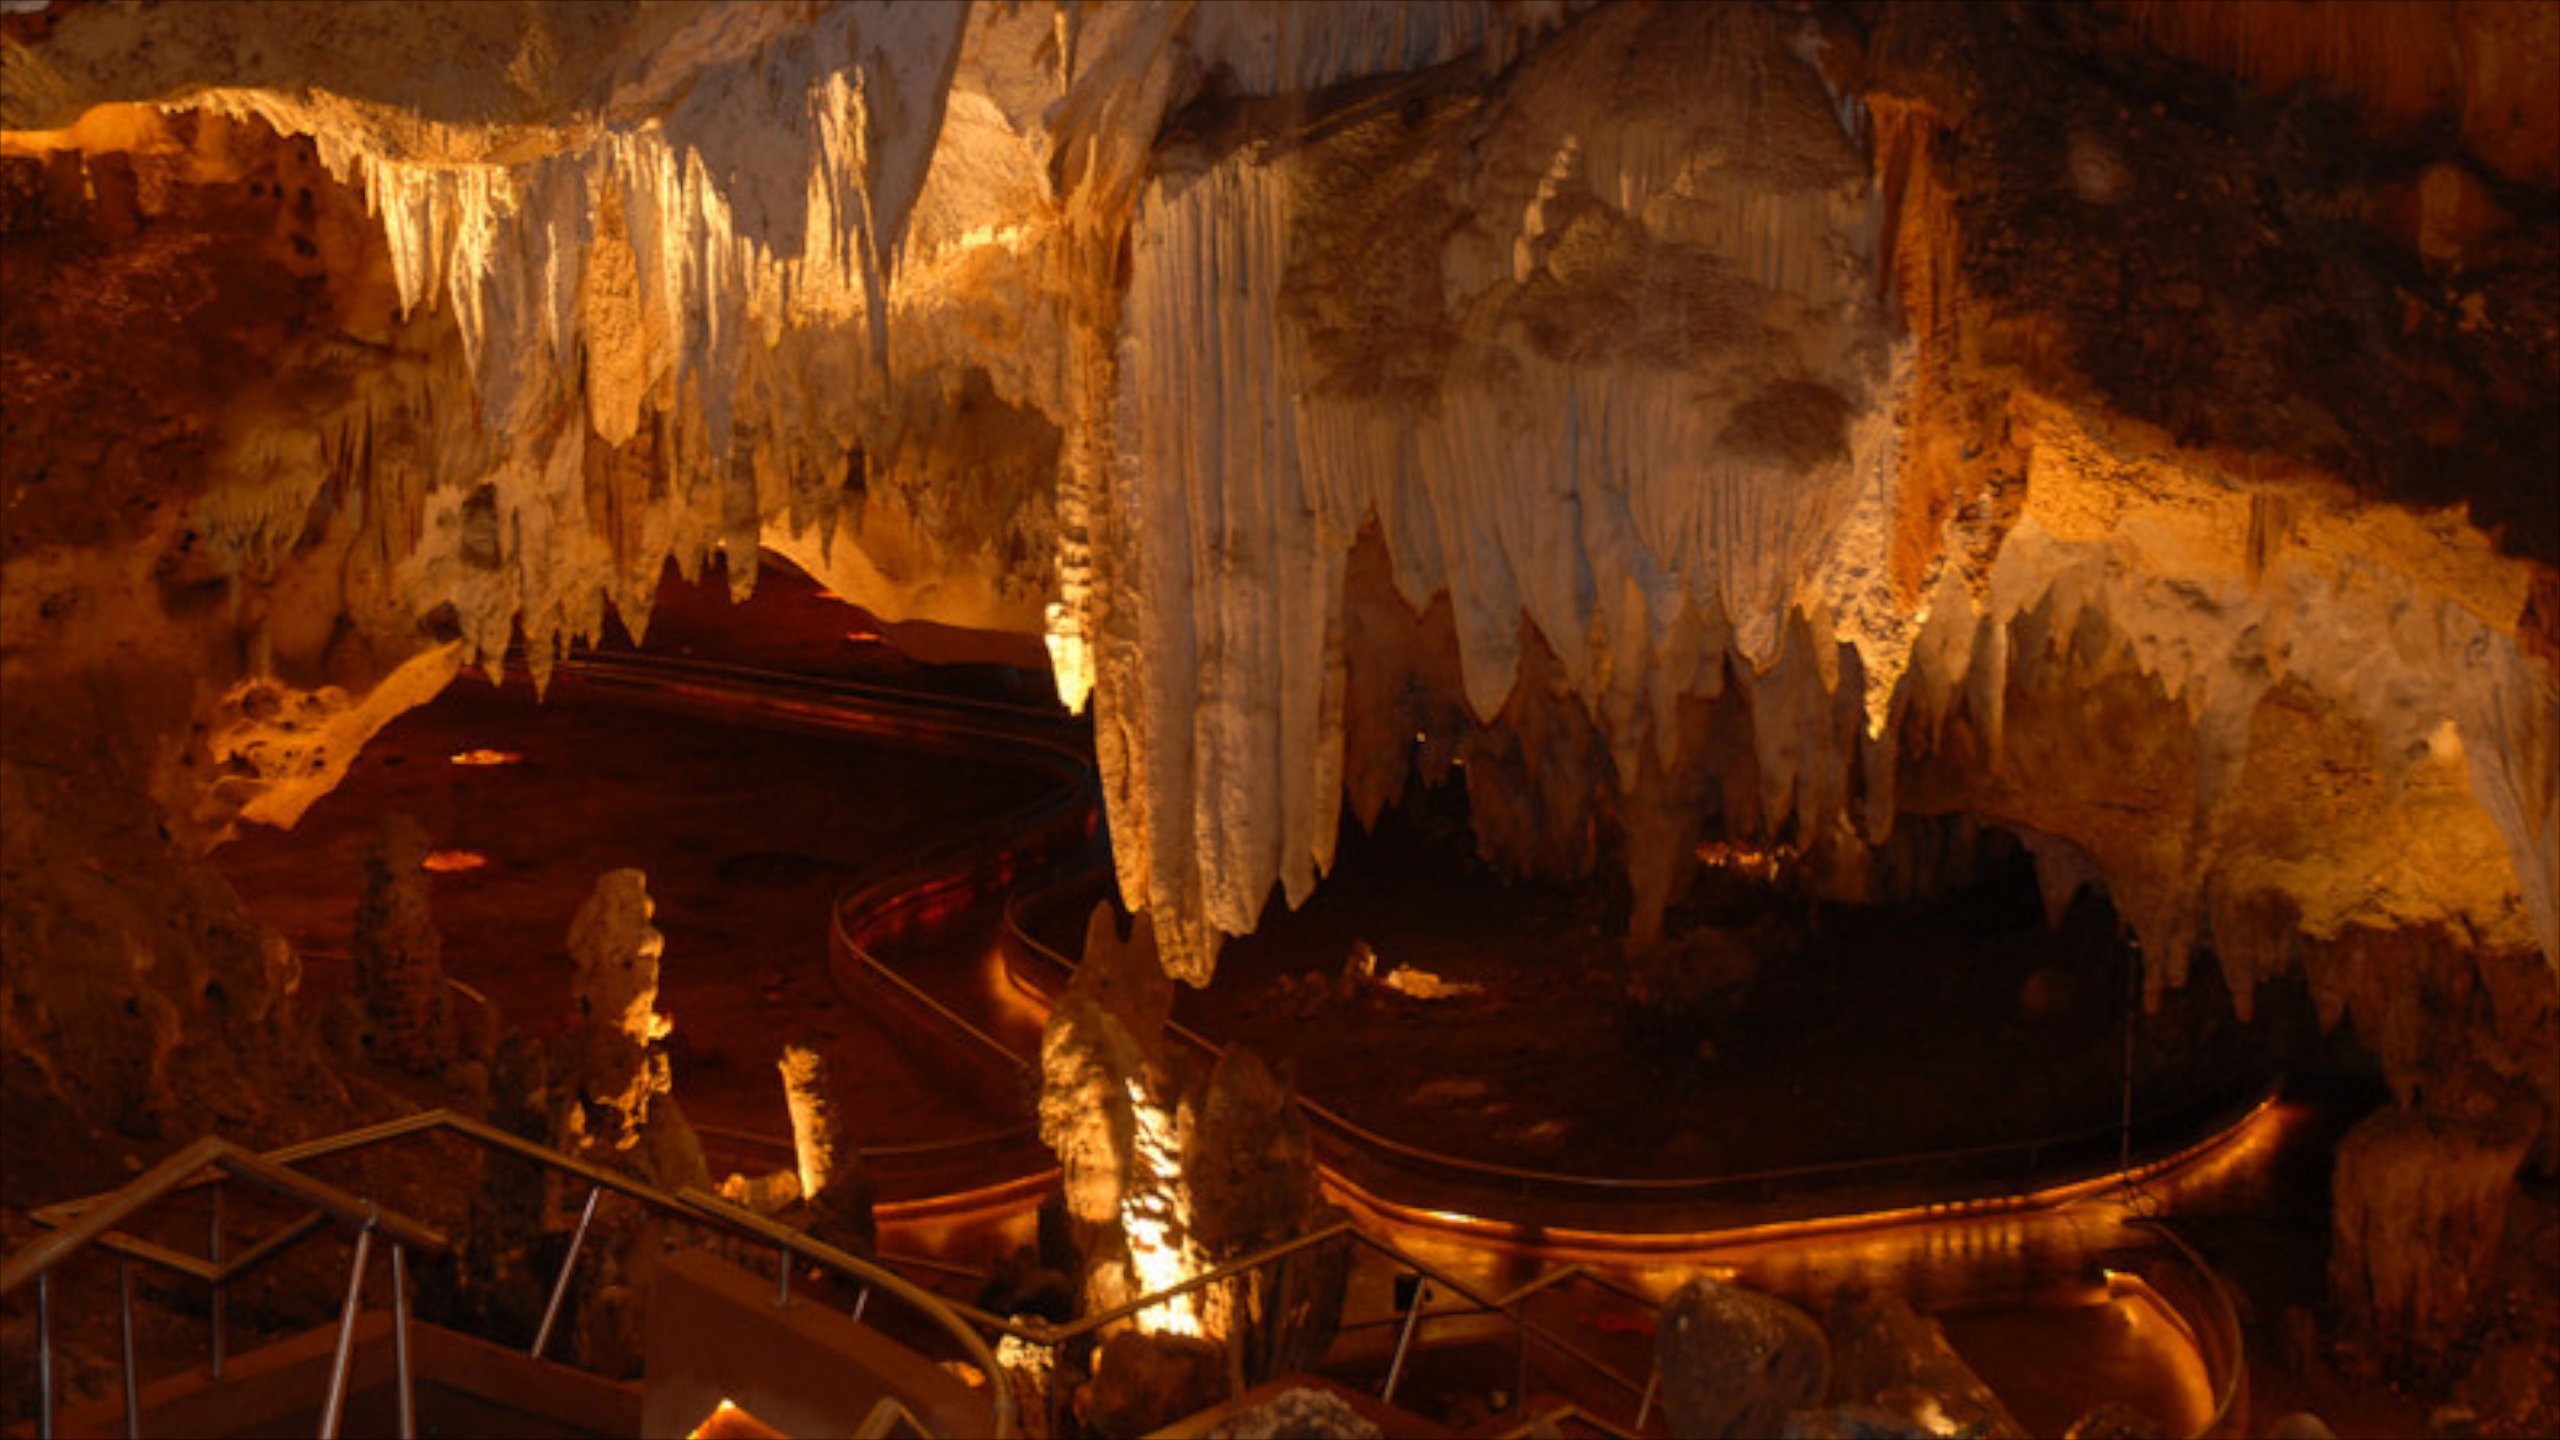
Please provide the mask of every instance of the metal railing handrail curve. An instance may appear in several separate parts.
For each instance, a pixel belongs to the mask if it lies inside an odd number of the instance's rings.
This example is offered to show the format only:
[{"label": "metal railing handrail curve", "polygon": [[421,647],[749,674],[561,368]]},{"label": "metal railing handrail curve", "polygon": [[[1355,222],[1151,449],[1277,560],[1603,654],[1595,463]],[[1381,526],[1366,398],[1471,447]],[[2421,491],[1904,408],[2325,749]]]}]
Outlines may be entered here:
[{"label": "metal railing handrail curve", "polygon": [[[556,1314],[597,1196],[609,1189],[666,1215],[728,1232],[738,1239],[771,1245],[784,1254],[784,1296],[793,1259],[844,1275],[865,1289],[886,1293],[922,1315],[956,1343],[968,1362],[989,1378],[992,1434],[1006,1438],[1020,1433],[1017,1406],[982,1335],[943,1298],[895,1274],[882,1262],[851,1254],[700,1190],[671,1192],[449,1110],[437,1108],[258,1154],[216,1136],[202,1137],[121,1189],[33,1211],[39,1222],[63,1227],[8,1258],[0,1295],[54,1268],[80,1249],[105,1242],[114,1228],[159,1199],[219,1182],[207,1167],[351,1218],[393,1242],[443,1254],[452,1247],[445,1236],[289,1168],[427,1133],[448,1133],[589,1182],[590,1197],[534,1347],[537,1357]],[[274,1253],[264,1245],[206,1276],[190,1267],[176,1267],[217,1284]],[[158,1264],[157,1255],[134,1256]]]},{"label": "metal railing handrail curve", "polygon": [[[1525,1186],[1598,1196],[1649,1192],[1677,1198],[1706,1198],[1718,1193],[1780,1182],[1877,1174],[2000,1157],[2036,1158],[2044,1152],[2118,1135],[2120,1120],[2054,1134],[1928,1151],[1787,1166],[1709,1176],[1600,1176],[1541,1170],[1450,1154],[1380,1134],[1322,1102],[1300,1094],[1298,1104],[1310,1117],[1339,1137],[1418,1166],[1480,1181],[1497,1182],[1496,1188]],[[1071,977],[1078,964],[1032,933],[1021,912],[1093,877],[1088,873],[1058,877],[1042,887],[1021,889],[1007,900],[1005,923],[1009,943]],[[2204,1110],[2237,1117],[2255,1113],[2271,1101],[2280,1081],[2270,1080],[2235,1101],[2225,1097],[2161,1107],[2134,1117],[2137,1130]],[[1167,1020],[1167,1032],[1214,1059],[1226,1048],[1180,1021]],[[2185,1147],[2136,1168],[2148,1174],[2184,1158]]]}]

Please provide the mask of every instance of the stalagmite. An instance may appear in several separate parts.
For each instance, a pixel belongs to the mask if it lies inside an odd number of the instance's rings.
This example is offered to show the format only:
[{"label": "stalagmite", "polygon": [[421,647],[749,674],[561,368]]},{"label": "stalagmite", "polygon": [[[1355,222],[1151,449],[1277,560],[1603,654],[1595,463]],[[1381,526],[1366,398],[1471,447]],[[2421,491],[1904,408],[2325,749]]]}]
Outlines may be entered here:
[{"label": "stalagmite", "polygon": [[[239,231],[290,317],[149,447],[55,428],[71,372],[12,372],[13,477],[133,470],[133,455],[193,457],[104,577],[81,578],[96,525],[37,525],[4,582],[13,683],[37,655],[187,657],[200,692],[119,760],[185,826],[294,821],[382,725],[472,663],[519,653],[537,683],[614,615],[638,634],[665,566],[749,586],[766,545],[875,611],[1043,635],[1061,700],[1093,711],[1121,900],[1148,915],[1165,970],[1197,985],[1274,898],[1303,903],[1334,860],[1338,824],[1463,771],[1483,853],[1510,875],[1623,863],[1638,941],[1660,920],[1708,829],[1784,842],[1841,898],[1905,882],[1905,821],[1960,816],[2033,836],[2053,903],[2096,883],[2141,938],[2153,1000],[2210,944],[2244,986],[2342,934],[2446,925],[2490,952],[2560,954],[2560,765],[2539,295],[2547,219],[2503,187],[2547,187],[2550,119],[2522,78],[2556,41],[2546,10],[2142,5],[2092,37],[1982,8],[1888,8],[1860,27],[1823,8],[1362,0],[1326,5],[890,5],[414,9],[357,24],[340,8],[66,8],[7,41],[8,221],[137,257]],[[2425,163],[2307,201],[2293,125],[2232,81],[2229,119],[2143,106],[2142,68],[2190,60],[2279,93],[2317,78]],[[2032,78],[2065,65],[2098,78],[2062,105]],[[2389,364],[2347,364],[2303,336],[2354,336]],[[113,366],[89,366],[81,407],[113,406]],[[2339,773],[2317,818],[2283,798]]]},{"label": "stalagmite", "polygon": [[810,1045],[787,1045],[778,1064],[790,1118],[801,1198],[811,1207],[811,1233],[825,1242],[867,1253],[876,1242],[876,1224],[872,1215],[873,1188],[843,1117],[832,1100],[825,1057]]},{"label": "stalagmite", "polygon": [[575,969],[572,981],[576,1052],[569,1066],[572,1082],[604,1126],[600,1136],[622,1150],[636,1145],[654,1104],[670,1092],[673,1080],[663,1042],[672,1032],[673,1020],[656,1010],[659,964],[665,937],[650,923],[655,911],[642,872],[626,869],[605,873],[574,919],[567,944]]},{"label": "stalagmite", "polygon": [[430,912],[424,863],[428,843],[414,820],[404,814],[388,815],[360,858],[361,892],[357,906],[353,947],[356,994],[368,1017],[371,1054],[382,1062],[416,1074],[435,1075],[457,1057],[453,1014],[442,966],[442,942]]}]

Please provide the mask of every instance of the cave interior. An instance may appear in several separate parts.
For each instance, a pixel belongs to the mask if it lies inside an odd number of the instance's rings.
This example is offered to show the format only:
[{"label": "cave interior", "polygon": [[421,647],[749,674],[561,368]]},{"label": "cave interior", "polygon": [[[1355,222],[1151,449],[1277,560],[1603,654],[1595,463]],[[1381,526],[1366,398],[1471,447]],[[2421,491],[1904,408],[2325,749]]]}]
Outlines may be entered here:
[{"label": "cave interior", "polygon": [[2560,0],[1212,0],[6,1],[0,11],[0,1416],[13,1433],[785,1434],[2548,1435],[2560,1417]]}]

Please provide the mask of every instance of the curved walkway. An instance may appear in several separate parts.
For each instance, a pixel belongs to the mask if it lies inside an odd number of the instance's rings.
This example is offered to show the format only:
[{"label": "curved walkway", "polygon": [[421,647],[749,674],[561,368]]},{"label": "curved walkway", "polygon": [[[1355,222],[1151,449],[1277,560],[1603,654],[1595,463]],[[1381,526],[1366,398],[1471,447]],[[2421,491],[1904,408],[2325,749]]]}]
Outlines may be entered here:
[{"label": "curved walkway", "polygon": [[[580,657],[580,678],[654,705],[800,724],[983,761],[992,750],[1055,781],[1049,793],[988,823],[947,837],[844,890],[832,908],[829,964],[839,986],[856,999],[892,1009],[939,1039],[947,1079],[1000,1109],[1019,1107],[1033,1084],[1041,1012],[1072,975],[1075,961],[1036,939],[1023,916],[1065,894],[1091,894],[1105,871],[1091,862],[1099,799],[1078,728],[1049,713],[740,667],[621,654]],[[1331,1185],[1347,1198],[1388,1217],[1517,1242],[1659,1251],[1902,1219],[2044,1208],[2172,1171],[2235,1136],[2273,1100],[2271,1087],[2133,1118],[2130,1137],[2114,1123],[1995,1144],[1732,1174],[1633,1178],[1536,1169],[1464,1158],[1377,1131],[1322,1103],[1301,1098]],[[950,1188],[889,1207],[892,1219],[1037,1194],[1055,1168],[1027,1121],[946,1141],[865,1152],[874,1165],[939,1173]],[[916,944],[969,909],[1001,903],[1002,977],[1032,1002],[1010,1006],[985,976]],[[1218,1042],[1176,1023],[1173,1033],[1208,1058],[1223,1052]]]}]

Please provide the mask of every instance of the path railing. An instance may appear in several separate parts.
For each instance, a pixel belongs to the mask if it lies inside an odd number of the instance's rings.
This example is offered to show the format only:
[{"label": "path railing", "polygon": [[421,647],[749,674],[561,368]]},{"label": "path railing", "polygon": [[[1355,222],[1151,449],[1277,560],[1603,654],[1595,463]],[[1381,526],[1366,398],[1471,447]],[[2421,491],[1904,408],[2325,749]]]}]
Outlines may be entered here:
[{"label": "path railing", "polygon": [[[2132,1118],[2141,1163],[2119,1172],[2120,1120],[2058,1133],[1970,1146],[1698,1176],[1621,1176],[1558,1172],[1451,1154],[1379,1133],[1323,1102],[1301,1095],[1298,1100],[1338,1170],[1357,1169],[1439,1178],[1475,1194],[1624,1209],[1631,1200],[1693,1206],[1754,1207],[1759,1213],[1728,1225],[1828,1219],[1818,1208],[1789,1204],[1791,1198],[1854,1185],[1866,1196],[1910,1191],[1932,1209],[2052,1203],[2165,1173],[2195,1157],[2272,1104],[2280,1082],[2273,1078],[2235,1098],[2224,1095],[2148,1111]],[[1049,993],[1072,977],[1078,962],[1040,939],[1027,914],[1095,881],[1091,871],[1015,892],[1005,908],[1004,958],[1028,989]],[[1214,1062],[1226,1046],[1177,1020],[1168,1022],[1167,1031]],[[1023,972],[1037,968],[1048,983]]]},{"label": "path railing", "polygon": [[[775,1252],[778,1302],[788,1304],[793,1269],[802,1264],[840,1275],[856,1287],[856,1319],[876,1294],[895,1300],[939,1330],[989,1382],[992,1432],[1005,1438],[1018,1433],[1017,1405],[978,1331],[939,1296],[895,1274],[885,1262],[850,1254],[698,1189],[674,1194],[455,1112],[436,1109],[258,1155],[214,1136],[199,1140],[115,1192],[38,1209],[31,1217],[54,1230],[10,1257],[0,1275],[0,1296],[33,1282],[38,1288],[40,1434],[54,1433],[51,1276],[70,1257],[96,1247],[117,1256],[123,1309],[123,1381],[127,1434],[139,1434],[138,1381],[134,1353],[130,1266],[139,1261],[211,1286],[210,1370],[220,1379],[226,1346],[226,1295],[232,1284],[301,1244],[332,1218],[356,1231],[355,1249],[322,1415],[321,1435],[333,1437],[344,1409],[355,1327],[370,1250],[377,1234],[391,1244],[395,1373],[402,1440],[415,1436],[413,1381],[409,1368],[407,1255],[412,1250],[443,1256],[453,1247],[443,1234],[295,1170],[304,1164],[430,1134],[449,1134],[587,1183],[587,1194],[527,1353],[538,1361],[550,1344],[600,1201],[610,1193],[671,1219],[694,1223]],[[222,1258],[221,1187],[235,1180],[307,1206],[308,1213],[234,1258]],[[202,1259],[122,1233],[119,1227],[171,1197],[200,1188],[211,1190],[213,1253]]]}]

